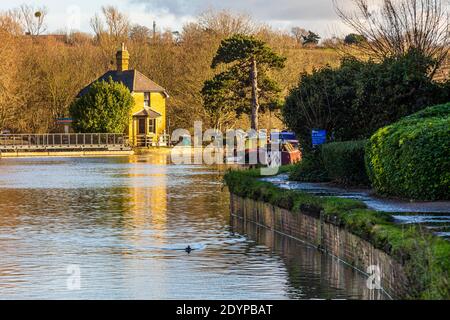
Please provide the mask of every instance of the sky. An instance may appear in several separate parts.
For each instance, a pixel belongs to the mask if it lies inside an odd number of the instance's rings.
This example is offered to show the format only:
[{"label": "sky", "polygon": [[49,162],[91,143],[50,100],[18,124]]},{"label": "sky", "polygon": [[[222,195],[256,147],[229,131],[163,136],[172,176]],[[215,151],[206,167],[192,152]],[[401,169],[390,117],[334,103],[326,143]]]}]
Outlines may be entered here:
[{"label": "sky", "polygon": [[201,0],[71,0],[67,1],[53,0],[28,1],[23,0],[1,0],[0,5],[0,10],[9,10],[24,3],[36,6],[45,6],[48,11],[47,24],[49,33],[64,29],[76,29],[86,32],[91,32],[89,23],[90,19],[96,12],[100,12],[102,6],[109,5],[114,5],[127,14],[132,22],[151,27],[153,20],[157,22],[157,27],[162,30],[169,29],[173,31],[181,30],[183,24],[193,20],[201,13],[210,9],[227,9],[233,12],[245,13],[250,15],[257,21],[266,23],[277,29],[289,30],[293,27],[297,26],[317,32],[324,37],[330,37],[334,35],[342,35],[349,30],[340,23],[334,10],[332,0]]}]

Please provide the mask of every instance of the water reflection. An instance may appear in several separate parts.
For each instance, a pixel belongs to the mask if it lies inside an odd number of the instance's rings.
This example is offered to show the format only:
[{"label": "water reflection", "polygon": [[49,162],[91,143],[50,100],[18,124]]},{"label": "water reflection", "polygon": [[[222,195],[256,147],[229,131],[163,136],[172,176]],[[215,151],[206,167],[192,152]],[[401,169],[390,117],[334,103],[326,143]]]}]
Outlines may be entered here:
[{"label": "water reflection", "polygon": [[232,217],[231,222],[234,231],[241,234],[245,234],[248,238],[253,239],[258,243],[268,247],[275,254],[280,256],[286,267],[290,279],[287,293],[291,299],[364,299],[377,300],[389,298],[380,290],[368,290],[366,284],[366,280],[359,272],[354,269],[346,267],[338,259],[322,253],[312,246],[281,235],[270,230],[252,223],[246,222],[236,217]]},{"label": "water reflection", "polygon": [[[157,154],[122,158],[0,159],[0,298],[94,299],[276,299],[321,297],[370,298],[363,289],[357,290],[364,278],[340,264],[331,264],[326,268],[321,255],[285,245],[281,248],[278,240],[268,243],[262,238],[255,241],[232,231],[229,225],[229,195],[223,190],[221,173],[213,167],[169,165],[167,155]],[[73,291],[67,289],[67,268],[71,265],[79,265],[81,272],[81,289]],[[188,256],[183,250],[188,244],[197,250]],[[333,273],[342,275],[336,283]],[[310,270],[303,267],[307,260]]]}]

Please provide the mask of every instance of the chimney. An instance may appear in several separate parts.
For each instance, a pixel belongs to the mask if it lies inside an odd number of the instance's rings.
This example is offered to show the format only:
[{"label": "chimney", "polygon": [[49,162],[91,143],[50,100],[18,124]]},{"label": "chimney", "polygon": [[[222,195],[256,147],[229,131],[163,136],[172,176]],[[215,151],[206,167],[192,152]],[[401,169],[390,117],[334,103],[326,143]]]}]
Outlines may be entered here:
[{"label": "chimney", "polygon": [[117,66],[117,71],[121,72],[124,71],[128,70],[129,66],[129,62],[130,56],[128,51],[124,43],[122,43],[121,49],[117,52],[116,56]]}]

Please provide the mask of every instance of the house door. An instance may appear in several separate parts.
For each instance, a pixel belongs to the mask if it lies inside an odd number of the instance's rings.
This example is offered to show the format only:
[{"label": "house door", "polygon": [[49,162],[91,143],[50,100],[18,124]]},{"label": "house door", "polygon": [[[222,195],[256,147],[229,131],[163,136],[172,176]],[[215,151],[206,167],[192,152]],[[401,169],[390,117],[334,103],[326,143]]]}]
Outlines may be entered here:
[{"label": "house door", "polygon": [[138,134],[141,135],[145,135],[146,133],[146,119],[144,118],[139,118],[138,123]]}]

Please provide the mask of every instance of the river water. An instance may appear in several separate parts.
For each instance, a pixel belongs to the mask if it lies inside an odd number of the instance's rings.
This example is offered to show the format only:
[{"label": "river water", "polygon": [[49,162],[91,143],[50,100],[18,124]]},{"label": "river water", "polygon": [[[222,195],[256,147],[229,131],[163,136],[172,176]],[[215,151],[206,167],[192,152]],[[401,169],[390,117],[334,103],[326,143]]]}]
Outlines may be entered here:
[{"label": "river water", "polygon": [[[257,227],[230,221],[228,192],[223,188],[221,171],[213,167],[171,165],[166,155],[156,154],[116,158],[58,158],[0,159],[0,299],[386,299],[381,291],[367,289],[365,276],[333,258],[306,245]],[[188,244],[195,250],[190,255],[183,250]]]}]

